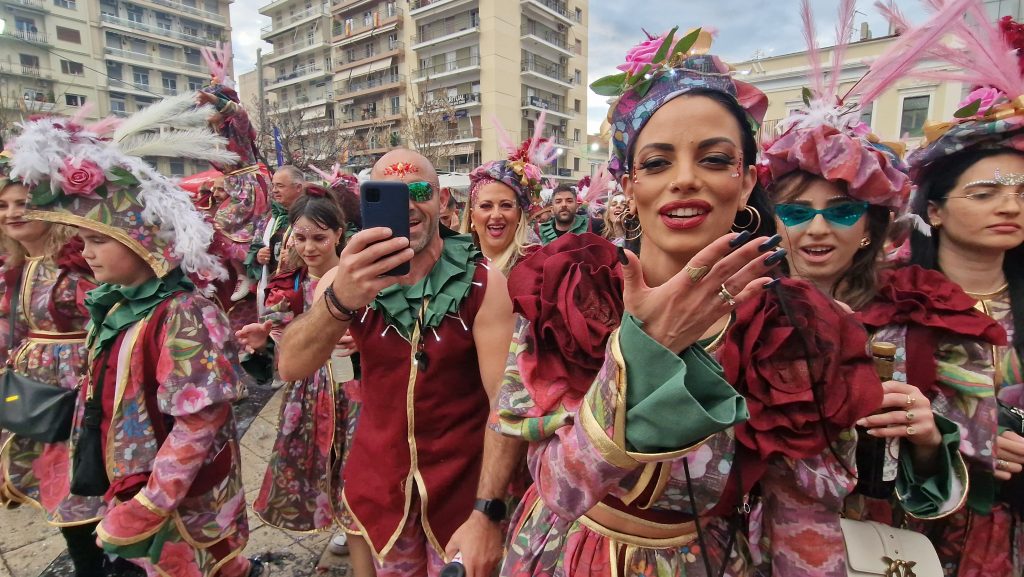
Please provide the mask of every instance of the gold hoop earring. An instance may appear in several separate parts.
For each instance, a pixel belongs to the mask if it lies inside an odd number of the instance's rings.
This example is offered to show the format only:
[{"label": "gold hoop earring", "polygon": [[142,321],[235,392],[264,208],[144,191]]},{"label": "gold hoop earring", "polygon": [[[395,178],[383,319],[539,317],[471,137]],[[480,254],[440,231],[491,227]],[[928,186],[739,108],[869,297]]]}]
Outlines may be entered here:
[{"label": "gold hoop earring", "polygon": [[[625,232],[625,240],[633,241],[639,239],[643,232],[638,218],[633,214],[629,212],[626,212],[623,221],[623,228]],[[628,224],[635,220],[636,226],[631,228]]]},{"label": "gold hoop earring", "polygon": [[[735,221],[730,229],[734,232],[741,232],[748,229],[752,232],[756,231],[760,227],[762,220],[759,211],[755,208],[747,204],[742,211],[748,214],[748,222],[743,225],[738,225]],[[741,213],[738,211],[737,215]]]},{"label": "gold hoop earring", "polygon": [[860,244],[860,248],[864,248],[868,247],[871,243],[871,239],[867,237],[865,237],[861,239]]}]

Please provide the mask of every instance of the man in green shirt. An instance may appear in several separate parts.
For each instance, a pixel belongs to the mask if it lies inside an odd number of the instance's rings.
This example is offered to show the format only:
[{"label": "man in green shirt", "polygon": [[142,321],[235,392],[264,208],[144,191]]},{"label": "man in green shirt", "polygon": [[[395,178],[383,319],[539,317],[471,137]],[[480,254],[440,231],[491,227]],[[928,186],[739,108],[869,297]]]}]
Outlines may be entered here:
[{"label": "man in green shirt", "polygon": [[553,217],[540,225],[538,230],[542,244],[547,245],[568,232],[578,234],[590,231],[590,220],[588,216],[577,214],[579,206],[576,193],[572,186],[567,184],[561,184],[555,188],[552,197],[552,209]]}]

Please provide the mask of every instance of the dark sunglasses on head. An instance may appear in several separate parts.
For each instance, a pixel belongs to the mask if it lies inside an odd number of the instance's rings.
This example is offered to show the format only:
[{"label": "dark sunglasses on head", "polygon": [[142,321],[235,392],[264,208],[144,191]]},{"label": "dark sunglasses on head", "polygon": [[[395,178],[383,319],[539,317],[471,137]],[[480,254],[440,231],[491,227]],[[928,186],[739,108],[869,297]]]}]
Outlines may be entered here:
[{"label": "dark sunglasses on head", "polygon": [[842,227],[849,227],[855,224],[865,213],[869,205],[867,202],[847,202],[822,209],[815,209],[805,205],[795,204],[780,204],[775,207],[776,214],[785,227],[794,227],[807,223],[820,214],[830,223]]},{"label": "dark sunglasses on head", "polygon": [[408,183],[409,195],[411,200],[415,202],[425,202],[431,200],[433,197],[434,192],[431,184],[423,181]]}]

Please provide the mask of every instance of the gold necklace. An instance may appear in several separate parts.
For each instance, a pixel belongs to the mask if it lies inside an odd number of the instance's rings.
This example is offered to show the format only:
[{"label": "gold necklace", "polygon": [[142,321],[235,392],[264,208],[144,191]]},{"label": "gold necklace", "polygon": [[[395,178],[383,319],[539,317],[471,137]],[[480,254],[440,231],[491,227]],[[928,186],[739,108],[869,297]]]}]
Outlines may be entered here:
[{"label": "gold necklace", "polygon": [[1008,288],[1008,282],[1007,282],[993,292],[985,293],[977,293],[965,291],[968,295],[980,301],[986,300],[990,300],[1006,291]]}]

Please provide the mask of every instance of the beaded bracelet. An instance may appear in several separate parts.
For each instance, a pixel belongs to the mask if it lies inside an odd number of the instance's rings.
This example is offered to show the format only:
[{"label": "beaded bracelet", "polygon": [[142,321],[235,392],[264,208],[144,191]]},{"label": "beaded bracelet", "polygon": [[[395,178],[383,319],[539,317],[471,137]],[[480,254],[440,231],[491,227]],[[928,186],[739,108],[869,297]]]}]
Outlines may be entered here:
[{"label": "beaded bracelet", "polygon": [[[349,309],[342,304],[335,293],[332,286],[329,285],[324,293],[329,305],[328,309],[332,306],[336,308],[343,317],[348,317],[340,320],[347,321],[351,321],[357,311]],[[335,316],[336,320],[339,317]]]}]

